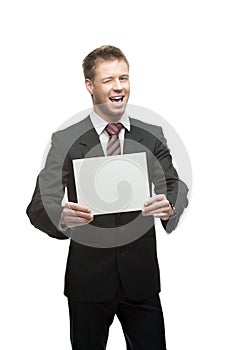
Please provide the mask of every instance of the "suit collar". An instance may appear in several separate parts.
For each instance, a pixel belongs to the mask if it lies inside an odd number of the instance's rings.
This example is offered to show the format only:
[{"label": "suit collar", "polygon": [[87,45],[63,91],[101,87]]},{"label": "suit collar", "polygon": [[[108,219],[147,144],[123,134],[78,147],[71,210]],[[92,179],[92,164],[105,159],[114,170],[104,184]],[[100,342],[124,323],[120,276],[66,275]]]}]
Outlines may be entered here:
[{"label": "suit collar", "polygon": [[[101,118],[93,109],[90,114],[90,119],[98,135],[100,136],[100,135],[104,130],[109,123]],[[128,116],[125,112],[118,122],[122,124],[126,130],[130,131],[130,121]]]},{"label": "suit collar", "polygon": [[[83,122],[85,125],[85,134],[81,135],[78,141],[82,149],[82,153],[84,157],[105,156],[99,139],[99,136],[94,128],[89,115],[88,117],[83,120]],[[133,153],[134,151],[135,142],[140,144],[143,140],[143,137],[141,133],[139,128],[135,125],[134,125],[133,121],[129,116],[130,124],[130,132],[125,128],[125,136],[123,153]]]}]

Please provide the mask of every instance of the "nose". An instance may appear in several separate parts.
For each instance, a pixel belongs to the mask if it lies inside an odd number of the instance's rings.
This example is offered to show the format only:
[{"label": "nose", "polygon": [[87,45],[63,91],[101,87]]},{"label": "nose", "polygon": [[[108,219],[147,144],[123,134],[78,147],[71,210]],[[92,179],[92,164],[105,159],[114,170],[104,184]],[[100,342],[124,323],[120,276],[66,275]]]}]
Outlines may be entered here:
[{"label": "nose", "polygon": [[121,83],[122,82],[118,79],[116,79],[114,80],[113,89],[116,91],[121,91],[123,89]]}]

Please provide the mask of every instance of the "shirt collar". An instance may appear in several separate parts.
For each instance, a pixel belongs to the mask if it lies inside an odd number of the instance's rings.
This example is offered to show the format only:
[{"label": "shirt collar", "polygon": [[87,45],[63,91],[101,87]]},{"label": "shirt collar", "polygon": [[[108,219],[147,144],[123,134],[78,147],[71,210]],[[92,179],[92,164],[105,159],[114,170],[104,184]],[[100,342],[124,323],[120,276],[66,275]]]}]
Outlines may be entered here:
[{"label": "shirt collar", "polygon": [[[99,135],[103,132],[105,128],[109,123],[104,120],[103,120],[93,109],[90,114],[90,118],[93,125],[98,135]],[[129,116],[125,113],[124,113],[118,122],[122,123],[123,126],[129,131],[130,131],[130,123]]]}]

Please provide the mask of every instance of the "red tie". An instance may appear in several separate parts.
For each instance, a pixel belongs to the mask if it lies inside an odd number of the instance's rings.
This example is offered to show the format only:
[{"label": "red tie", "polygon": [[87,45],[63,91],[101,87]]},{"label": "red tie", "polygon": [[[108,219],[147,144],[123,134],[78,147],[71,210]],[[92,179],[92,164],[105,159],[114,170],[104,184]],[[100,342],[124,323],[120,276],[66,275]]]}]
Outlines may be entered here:
[{"label": "red tie", "polygon": [[106,126],[106,130],[110,136],[108,141],[107,148],[107,156],[119,155],[121,154],[121,150],[119,138],[119,133],[122,128],[122,124],[120,123],[111,123]]}]

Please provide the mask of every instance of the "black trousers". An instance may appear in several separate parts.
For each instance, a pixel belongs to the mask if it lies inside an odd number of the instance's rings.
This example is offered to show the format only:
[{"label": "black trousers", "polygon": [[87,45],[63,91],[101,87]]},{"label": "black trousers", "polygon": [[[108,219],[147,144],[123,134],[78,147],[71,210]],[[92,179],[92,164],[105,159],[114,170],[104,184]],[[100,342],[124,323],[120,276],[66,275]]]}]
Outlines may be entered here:
[{"label": "black trousers", "polygon": [[153,297],[138,301],[130,300],[125,294],[121,286],[116,296],[111,300],[103,302],[85,302],[75,301],[68,299],[70,319],[70,333],[72,348],[74,350],[105,350],[109,332],[109,328],[113,321],[115,315],[117,315],[122,327],[127,346],[127,350],[166,350],[165,334],[163,314],[159,296],[156,292]]}]

